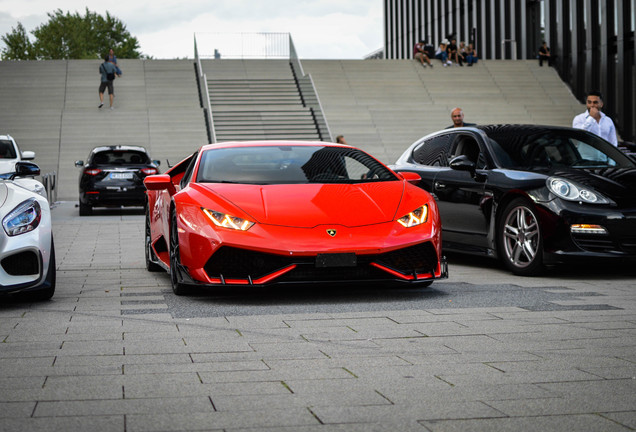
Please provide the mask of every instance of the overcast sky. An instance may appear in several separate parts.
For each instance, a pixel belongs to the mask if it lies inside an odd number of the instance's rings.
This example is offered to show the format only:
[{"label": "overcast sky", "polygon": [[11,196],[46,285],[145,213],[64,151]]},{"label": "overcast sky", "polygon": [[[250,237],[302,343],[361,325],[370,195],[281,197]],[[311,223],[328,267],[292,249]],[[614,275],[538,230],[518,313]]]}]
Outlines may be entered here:
[{"label": "overcast sky", "polygon": [[0,36],[9,33],[21,21],[28,34],[38,26],[48,21],[47,13],[57,9],[84,14],[86,8],[101,15],[107,11],[126,25],[129,32],[139,40],[141,53],[157,59],[194,58],[193,37],[196,32],[198,40],[206,33],[252,33],[263,32],[290,33],[299,57],[307,59],[358,59],[382,47],[382,0],[115,0],[62,0],[54,3],[49,0],[0,0]]}]

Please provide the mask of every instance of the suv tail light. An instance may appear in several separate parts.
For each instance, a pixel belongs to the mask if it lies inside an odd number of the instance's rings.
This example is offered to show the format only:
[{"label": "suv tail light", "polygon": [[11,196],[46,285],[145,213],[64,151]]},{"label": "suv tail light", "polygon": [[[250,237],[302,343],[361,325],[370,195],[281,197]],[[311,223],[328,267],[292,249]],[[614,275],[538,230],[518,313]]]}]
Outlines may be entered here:
[{"label": "suv tail light", "polygon": [[142,173],[146,175],[153,175],[158,173],[157,169],[153,168],[145,168],[141,169]]},{"label": "suv tail light", "polygon": [[97,175],[102,172],[102,170],[98,168],[88,168],[84,170],[84,174],[93,176],[96,175]]}]

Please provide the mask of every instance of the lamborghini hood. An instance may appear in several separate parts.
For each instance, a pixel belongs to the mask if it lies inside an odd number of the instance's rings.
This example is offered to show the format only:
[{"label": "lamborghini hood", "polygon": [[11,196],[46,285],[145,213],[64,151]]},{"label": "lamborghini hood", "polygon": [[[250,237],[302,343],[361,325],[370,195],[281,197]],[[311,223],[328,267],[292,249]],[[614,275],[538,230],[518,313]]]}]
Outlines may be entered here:
[{"label": "lamborghini hood", "polygon": [[239,208],[255,221],[259,223],[283,226],[309,228],[321,225],[341,225],[349,227],[362,226],[388,222],[393,220],[404,193],[404,183],[399,181],[352,184],[309,184],[273,185],[213,184],[197,184],[203,194],[213,194]]}]

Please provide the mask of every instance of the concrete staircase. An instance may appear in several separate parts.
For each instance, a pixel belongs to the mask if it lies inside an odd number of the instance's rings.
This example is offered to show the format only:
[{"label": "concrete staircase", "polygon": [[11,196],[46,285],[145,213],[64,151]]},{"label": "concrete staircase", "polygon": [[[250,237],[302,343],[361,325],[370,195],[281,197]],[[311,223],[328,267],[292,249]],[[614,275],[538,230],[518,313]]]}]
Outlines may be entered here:
[{"label": "concrete staircase", "polygon": [[584,110],[584,106],[577,101],[553,68],[539,67],[537,61],[481,61],[474,67],[442,67],[441,62],[435,60],[433,68],[424,68],[415,60],[304,60],[303,69],[312,76],[333,135],[344,134],[348,143],[365,149],[388,164],[394,162],[407,146],[422,136],[451,125],[450,111],[458,106],[464,110],[465,121],[480,124],[503,123],[525,123],[570,126],[573,117]]},{"label": "concrete staircase", "polygon": [[214,60],[202,62],[202,67],[207,76],[213,120],[217,141],[230,141],[276,139],[320,140],[321,136],[311,109],[305,106],[302,96],[287,60]]},{"label": "concrete staircase", "polygon": [[75,160],[85,160],[90,150],[97,145],[142,145],[150,151],[152,158],[162,160],[161,170],[167,169],[167,158],[174,164],[207,142],[204,116],[200,107],[193,61],[163,61],[119,60],[124,76],[115,80],[114,110],[109,110],[108,93],[104,94],[105,106],[98,110],[99,60],[72,60],[39,62],[0,62],[0,131],[13,135],[23,150],[34,150],[42,172],[57,171],[58,200],[77,200],[79,170],[72,165]]}]

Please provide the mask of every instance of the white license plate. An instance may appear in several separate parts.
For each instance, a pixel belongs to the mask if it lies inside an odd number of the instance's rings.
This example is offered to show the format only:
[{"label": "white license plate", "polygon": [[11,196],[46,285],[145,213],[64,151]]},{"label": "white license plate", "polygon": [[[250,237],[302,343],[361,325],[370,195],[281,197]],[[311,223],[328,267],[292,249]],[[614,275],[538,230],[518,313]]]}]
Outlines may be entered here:
[{"label": "white license plate", "polygon": [[114,172],[110,173],[110,178],[113,179],[132,179],[133,177],[133,173],[129,172],[117,173],[118,172]]}]

